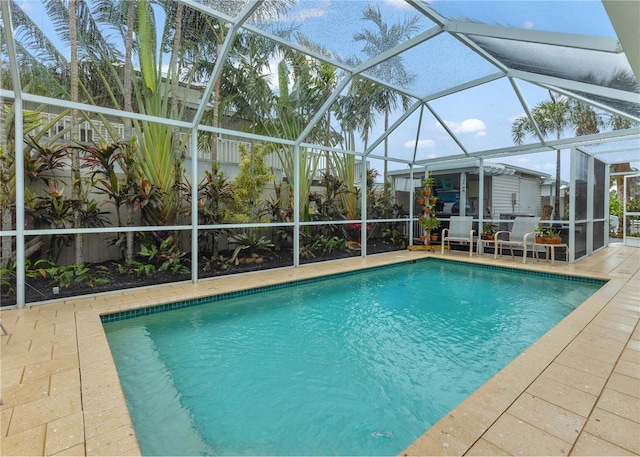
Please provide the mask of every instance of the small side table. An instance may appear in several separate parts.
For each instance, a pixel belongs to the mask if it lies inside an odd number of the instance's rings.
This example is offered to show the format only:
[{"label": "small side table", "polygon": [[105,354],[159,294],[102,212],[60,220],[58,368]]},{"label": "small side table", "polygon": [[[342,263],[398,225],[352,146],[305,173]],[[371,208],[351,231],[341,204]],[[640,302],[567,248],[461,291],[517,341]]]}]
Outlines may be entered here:
[{"label": "small side table", "polygon": [[544,247],[545,251],[546,258],[551,260],[552,266],[555,262],[555,248],[559,247],[564,248],[565,252],[565,263],[568,263],[568,245],[565,243],[551,244],[534,242],[533,247],[533,251],[535,259],[537,260],[539,259],[537,246]]}]

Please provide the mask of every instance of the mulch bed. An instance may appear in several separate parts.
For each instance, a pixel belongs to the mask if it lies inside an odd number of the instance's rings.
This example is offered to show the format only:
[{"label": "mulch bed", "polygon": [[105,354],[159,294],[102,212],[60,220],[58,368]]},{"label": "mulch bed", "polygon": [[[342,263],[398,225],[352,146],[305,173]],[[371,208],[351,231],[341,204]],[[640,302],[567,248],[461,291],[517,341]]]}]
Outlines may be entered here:
[{"label": "mulch bed", "polygon": [[[98,265],[106,266],[110,272],[109,278],[110,282],[106,284],[94,284],[89,286],[86,282],[82,282],[61,288],[54,294],[54,286],[49,279],[40,277],[26,279],[25,299],[27,304],[32,303],[77,296],[169,283],[191,280],[191,274],[177,274],[167,271],[161,272],[157,271],[151,276],[120,273],[115,263],[110,262],[99,264],[86,265],[95,272]],[[258,264],[254,263],[248,264],[230,265],[228,269],[208,271],[203,271],[200,264],[199,278],[207,278],[291,266],[293,262],[292,252],[288,250],[277,253],[264,254],[264,262]],[[326,255],[300,259],[300,264],[306,264],[359,256],[359,251],[346,250],[348,251],[334,252]],[[0,284],[0,307],[7,307],[16,305],[15,283],[14,279],[11,289],[5,284]],[[406,247],[368,241],[367,255],[406,249]],[[219,253],[229,258],[230,253]]]}]

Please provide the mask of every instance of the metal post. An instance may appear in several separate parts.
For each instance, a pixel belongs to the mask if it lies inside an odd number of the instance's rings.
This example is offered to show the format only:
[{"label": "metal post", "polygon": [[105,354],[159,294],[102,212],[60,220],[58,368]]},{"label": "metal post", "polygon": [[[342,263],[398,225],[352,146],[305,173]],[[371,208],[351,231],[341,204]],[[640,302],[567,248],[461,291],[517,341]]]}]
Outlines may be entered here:
[{"label": "metal post", "polygon": [[195,284],[198,280],[198,206],[198,155],[199,157],[197,142],[197,129],[192,129],[191,134],[191,142],[190,140],[192,163],[191,172],[192,176],[191,180],[192,184],[191,194],[191,247],[192,251],[191,256],[191,282]]},{"label": "metal post", "polygon": [[300,267],[300,258],[299,254],[300,250],[300,239],[299,241],[300,233],[300,153],[299,146],[297,143],[294,147],[294,177],[292,178],[294,181],[294,192],[293,205],[294,209],[293,214],[294,218],[293,235],[293,263],[294,267]]}]

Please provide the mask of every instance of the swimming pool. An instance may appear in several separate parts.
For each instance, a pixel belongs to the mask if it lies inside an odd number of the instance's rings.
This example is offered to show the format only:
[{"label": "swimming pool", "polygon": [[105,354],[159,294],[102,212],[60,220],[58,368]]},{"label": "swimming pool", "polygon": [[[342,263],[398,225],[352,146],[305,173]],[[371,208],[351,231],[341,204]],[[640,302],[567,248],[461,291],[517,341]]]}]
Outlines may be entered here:
[{"label": "swimming pool", "polygon": [[164,454],[299,454],[396,454],[598,289],[602,282],[591,283],[442,261],[432,260],[375,269],[238,297],[203,305],[104,324],[143,454]]}]

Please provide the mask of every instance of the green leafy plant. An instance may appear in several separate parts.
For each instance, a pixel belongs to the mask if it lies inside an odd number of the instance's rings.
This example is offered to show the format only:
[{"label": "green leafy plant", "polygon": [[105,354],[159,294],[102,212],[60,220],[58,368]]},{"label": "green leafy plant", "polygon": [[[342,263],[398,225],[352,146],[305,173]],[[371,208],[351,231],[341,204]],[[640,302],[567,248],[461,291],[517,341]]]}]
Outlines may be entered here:
[{"label": "green leafy plant", "polygon": [[316,240],[312,243],[311,249],[318,250],[322,255],[328,254],[335,251],[340,251],[346,249],[348,241],[344,238],[340,238],[336,236],[330,237],[321,237]]},{"label": "green leafy plant", "polygon": [[48,260],[42,259],[34,263],[34,268],[27,270],[27,277],[40,277],[48,279],[51,285],[63,288],[67,288],[74,285],[84,283],[89,287],[110,282],[109,277],[110,273],[107,267],[101,266],[97,266],[95,274],[88,266],[75,264],[69,265],[63,265],[59,266]]},{"label": "green leafy plant", "polygon": [[145,258],[149,261],[156,261],[161,264],[157,271],[171,271],[172,273],[185,274],[189,272],[189,270],[182,262],[182,258],[187,254],[179,249],[172,236],[169,236],[162,241],[159,246],[155,245],[142,245],[139,254],[141,257]]},{"label": "green leafy plant", "polygon": [[0,287],[2,290],[2,296],[9,296],[15,293],[15,280],[16,264],[13,260],[9,259],[4,266],[0,266]]},{"label": "green leafy plant", "polygon": [[429,172],[428,176],[424,178],[422,182],[422,186],[424,189],[428,189],[432,188],[435,183],[435,179],[433,177],[431,172]]},{"label": "green leafy plant", "polygon": [[394,244],[405,245],[408,243],[409,237],[400,230],[393,228],[388,228],[383,231],[382,236],[383,242],[390,244]]},{"label": "green leafy plant", "polygon": [[229,242],[237,244],[237,246],[230,260],[233,262],[238,263],[238,256],[241,251],[246,250],[249,255],[258,254],[264,252],[270,252],[274,246],[274,244],[263,236],[258,237],[257,235],[248,232],[244,232],[237,235],[229,237]]},{"label": "green leafy plant", "polygon": [[482,237],[485,238],[491,235],[491,236],[495,234],[496,225],[491,222],[484,222],[481,234]]},{"label": "green leafy plant", "polygon": [[429,232],[439,227],[440,225],[440,221],[435,217],[426,217],[422,216],[418,218],[419,224],[420,224],[425,231],[425,232]]}]

